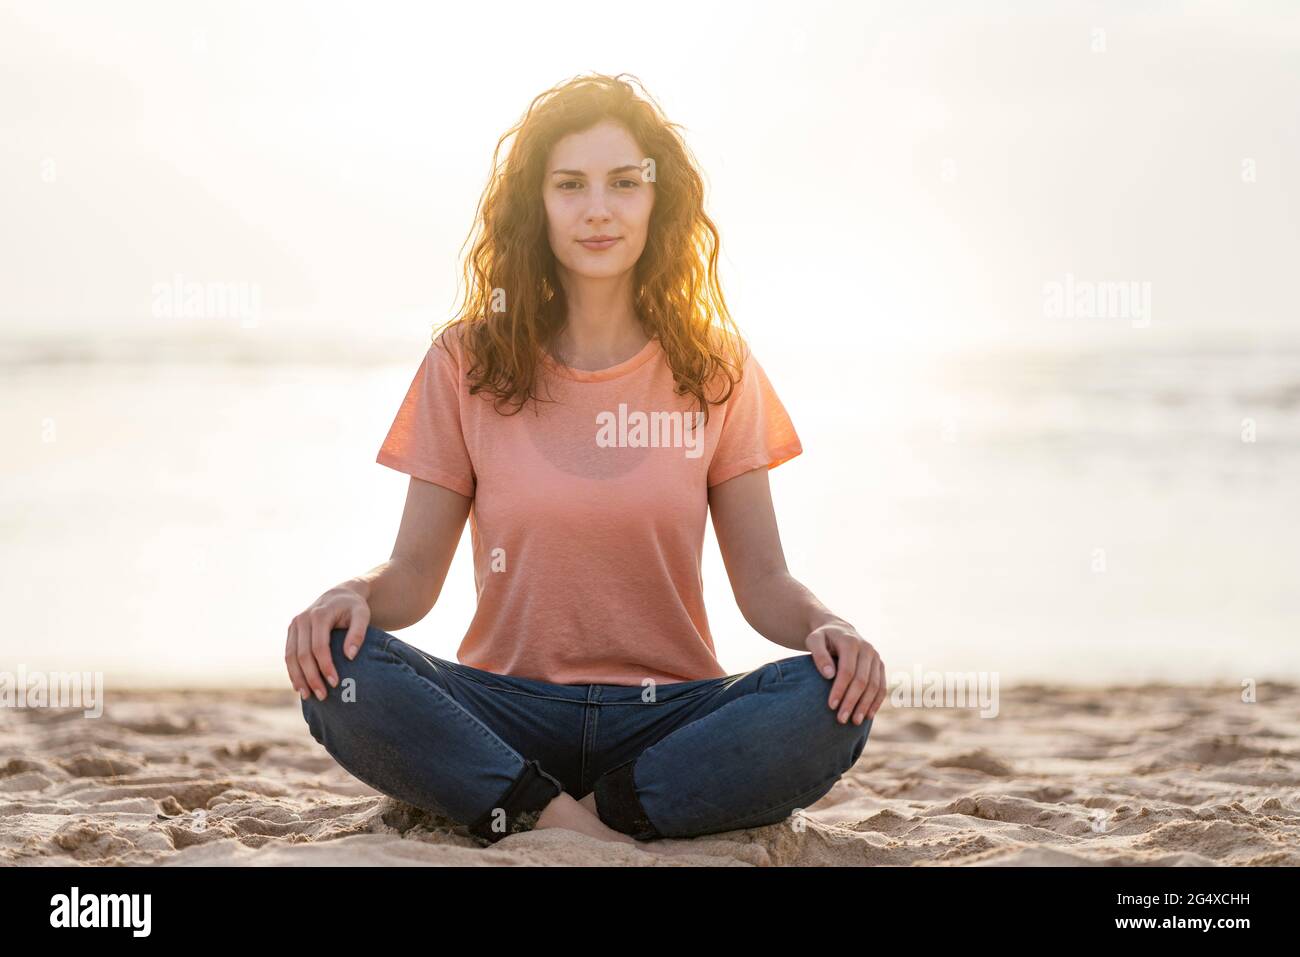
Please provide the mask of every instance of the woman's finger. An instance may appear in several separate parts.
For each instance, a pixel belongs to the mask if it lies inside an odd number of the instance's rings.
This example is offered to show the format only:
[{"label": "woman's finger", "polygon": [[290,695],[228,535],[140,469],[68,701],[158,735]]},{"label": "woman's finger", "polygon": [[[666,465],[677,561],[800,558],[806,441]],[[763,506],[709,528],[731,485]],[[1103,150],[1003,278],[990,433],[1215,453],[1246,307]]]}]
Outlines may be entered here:
[{"label": "woman's finger", "polygon": [[311,630],[311,646],[313,657],[322,677],[329,683],[330,687],[338,687],[338,678],[331,656],[330,641],[331,632],[337,622],[337,613],[329,611],[318,611],[312,615]]},{"label": "woman's finger", "polygon": [[291,620],[286,641],[285,657],[286,667],[294,688],[300,695],[301,700],[305,700],[308,694],[308,684],[298,661],[298,643],[297,634],[298,618]]},{"label": "woman's finger", "polygon": [[888,690],[885,669],[883,663],[877,654],[874,667],[878,673],[878,688],[866,715],[869,718],[874,718],[887,694]]},{"label": "woman's finger", "polygon": [[861,706],[870,682],[870,660],[869,651],[864,651],[861,641],[857,639],[854,643],[856,655],[853,676],[840,707],[838,719],[843,723],[848,723]]},{"label": "woman's finger", "polygon": [[846,700],[841,710],[841,714],[846,722],[854,720],[858,712],[863,710],[867,701],[871,683],[871,658],[869,650],[863,650],[860,643],[854,680],[850,687],[850,691],[846,696]]},{"label": "woman's finger", "polygon": [[882,693],[883,675],[879,667],[879,659],[872,648],[864,657],[864,663],[869,674],[867,686],[862,695],[855,711],[854,720],[859,725],[867,717],[868,713],[872,713]]},{"label": "woman's finger", "polygon": [[[829,702],[830,707],[841,709],[837,719],[842,723],[848,722],[848,705],[842,700],[849,691],[854,682],[858,681],[857,673],[858,643],[847,636],[836,634],[831,639],[835,649],[837,661],[837,671],[830,695]],[[861,688],[852,696],[855,702]]]},{"label": "woman's finger", "polygon": [[367,603],[360,603],[351,610],[349,627],[344,642],[344,653],[350,661],[354,659],[365,639],[370,616],[369,607]]},{"label": "woman's finger", "polygon": [[833,677],[835,672],[834,661],[827,648],[825,633],[821,631],[812,632],[806,642],[806,646],[811,652],[814,663],[823,676],[827,678]]},{"label": "woman's finger", "polygon": [[297,660],[309,687],[319,700],[324,700],[326,694],[324,682],[319,672],[312,650],[312,627],[309,621],[301,623],[297,631]]},{"label": "woman's finger", "polygon": [[873,649],[869,643],[863,642],[860,646],[860,651],[858,663],[858,673],[864,684],[862,692],[854,706],[853,717],[859,724],[875,695],[877,681],[874,666],[876,657]]}]

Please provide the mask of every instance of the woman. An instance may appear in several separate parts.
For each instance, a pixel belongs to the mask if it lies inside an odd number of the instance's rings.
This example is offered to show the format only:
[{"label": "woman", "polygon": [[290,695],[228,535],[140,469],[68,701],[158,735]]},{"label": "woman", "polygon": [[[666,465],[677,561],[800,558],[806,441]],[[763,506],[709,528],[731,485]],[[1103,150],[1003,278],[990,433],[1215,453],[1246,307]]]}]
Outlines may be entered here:
[{"label": "woman", "polygon": [[[527,828],[561,827],[635,845],[777,822],[822,797],[858,759],[885,691],[883,664],[874,649],[787,572],[765,473],[803,450],[785,409],[730,319],[716,279],[717,232],[703,210],[703,183],[671,123],[620,78],[597,75],[573,80],[538,97],[512,133],[518,135],[480,204],[479,236],[465,265],[466,304],[434,337],[376,460],[412,476],[391,560],[325,593],[289,624],[285,660],[311,732],[347,771],[378,790],[462,823],[485,845]],[[730,676],[717,662],[703,604],[700,568],[705,516],[709,512],[738,604],[749,624],[775,644],[802,652]],[[479,604],[454,662],[433,657],[388,634],[423,619],[437,599],[468,515]]]}]

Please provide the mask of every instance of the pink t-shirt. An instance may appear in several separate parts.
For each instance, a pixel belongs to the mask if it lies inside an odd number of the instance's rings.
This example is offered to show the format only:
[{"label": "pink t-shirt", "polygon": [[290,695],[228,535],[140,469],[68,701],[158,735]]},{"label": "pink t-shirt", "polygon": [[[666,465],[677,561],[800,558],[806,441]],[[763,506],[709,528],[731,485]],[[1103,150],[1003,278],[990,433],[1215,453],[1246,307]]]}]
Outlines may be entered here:
[{"label": "pink t-shirt", "polygon": [[[470,521],[478,602],[475,613],[456,655],[461,663],[485,670],[560,684],[641,685],[647,677],[661,684],[727,675],[716,656],[703,601],[701,563],[709,488],[752,469],[777,466],[803,451],[792,422],[759,364],[747,347],[743,378],[725,403],[712,406],[705,426],[693,395],[676,395],[671,370],[657,337],[627,361],[599,371],[573,370],[543,353],[536,394],[558,402],[530,402],[512,416],[495,412],[490,395],[468,393],[467,359],[451,328],[440,335],[452,355],[434,343],[425,355],[377,457],[379,463],[473,498]],[[705,390],[714,399],[726,388],[720,382]]]}]

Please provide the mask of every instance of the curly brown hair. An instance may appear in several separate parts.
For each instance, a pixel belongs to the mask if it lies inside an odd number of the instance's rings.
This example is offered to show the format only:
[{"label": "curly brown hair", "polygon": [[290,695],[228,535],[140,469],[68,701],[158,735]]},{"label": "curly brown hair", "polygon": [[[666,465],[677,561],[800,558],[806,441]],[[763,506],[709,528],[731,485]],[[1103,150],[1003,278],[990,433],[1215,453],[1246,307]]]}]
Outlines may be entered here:
[{"label": "curly brown hair", "polygon": [[[644,89],[632,74],[577,76],[538,95],[520,120],[499,139],[493,157],[493,172],[481,197],[466,245],[474,244],[463,265],[464,300],[455,317],[433,330],[435,344],[441,341],[441,333],[456,326],[469,361],[470,392],[494,395],[494,405],[514,404],[513,414],[535,396],[538,362],[566,321],[566,302],[547,235],[547,215],[541,196],[547,156],[559,139],[607,120],[621,123],[655,165],[655,197],[645,247],[634,268],[634,306],[647,336],[658,337],[675,379],[677,395],[693,394],[708,419],[708,403],[724,403],[741,377],[747,347],[728,310],[717,278],[718,230],[704,210],[704,183],[687,145],[650,96],[639,97],[625,76]],[[726,376],[725,394],[711,400],[704,388],[720,372]],[[500,162],[502,147],[513,136],[507,156]],[[498,308],[502,296],[510,309]]]}]

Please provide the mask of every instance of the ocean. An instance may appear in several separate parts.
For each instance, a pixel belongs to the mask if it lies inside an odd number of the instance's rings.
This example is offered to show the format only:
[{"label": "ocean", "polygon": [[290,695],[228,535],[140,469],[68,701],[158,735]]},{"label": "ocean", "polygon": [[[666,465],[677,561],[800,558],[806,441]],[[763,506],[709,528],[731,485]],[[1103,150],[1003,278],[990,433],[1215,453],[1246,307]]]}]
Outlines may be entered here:
[{"label": "ocean", "polygon": [[[1001,683],[1300,680],[1299,568],[1300,351],[1208,349],[989,350],[911,357],[871,357],[857,345],[757,352],[800,433],[805,452],[769,473],[784,547],[792,574],[878,648],[889,672],[997,672]],[[2,352],[5,509],[0,514],[0,570],[7,624],[0,639],[0,670],[103,671],[110,685],[289,686],[282,659],[287,622],[321,592],[389,557],[408,478],[374,463],[375,454],[423,353],[423,344],[292,343],[271,350],[237,339],[208,341],[9,341]],[[754,633],[736,608],[710,527],[705,543],[705,596],[720,661],[732,674],[793,653]],[[428,652],[452,659],[473,611],[474,590],[467,528],[438,604],[426,619],[399,634]]]}]

